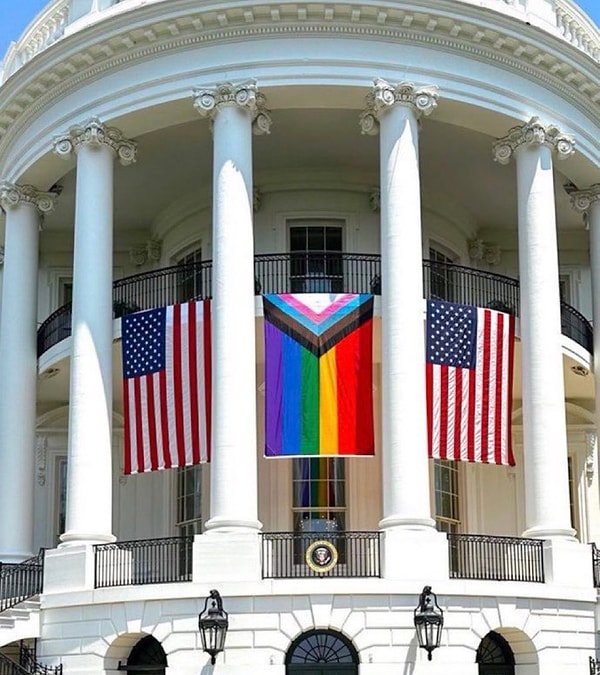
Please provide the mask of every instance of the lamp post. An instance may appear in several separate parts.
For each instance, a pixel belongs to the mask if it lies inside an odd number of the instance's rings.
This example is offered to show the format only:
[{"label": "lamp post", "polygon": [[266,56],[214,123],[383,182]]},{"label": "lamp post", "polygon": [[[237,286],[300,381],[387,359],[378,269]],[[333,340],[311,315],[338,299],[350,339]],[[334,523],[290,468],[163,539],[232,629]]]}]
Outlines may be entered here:
[{"label": "lamp post", "polygon": [[209,592],[209,596],[206,598],[203,611],[199,615],[198,622],[203,651],[208,653],[211,657],[211,664],[214,665],[216,661],[216,655],[224,650],[224,645],[228,627],[228,614],[223,610],[221,594],[215,588]]},{"label": "lamp post", "polygon": [[443,610],[438,606],[436,594],[432,592],[431,586],[425,586],[419,597],[419,602],[417,606],[414,610],[414,623],[420,648],[427,649],[428,661],[432,661],[432,651],[440,645],[443,622]]}]

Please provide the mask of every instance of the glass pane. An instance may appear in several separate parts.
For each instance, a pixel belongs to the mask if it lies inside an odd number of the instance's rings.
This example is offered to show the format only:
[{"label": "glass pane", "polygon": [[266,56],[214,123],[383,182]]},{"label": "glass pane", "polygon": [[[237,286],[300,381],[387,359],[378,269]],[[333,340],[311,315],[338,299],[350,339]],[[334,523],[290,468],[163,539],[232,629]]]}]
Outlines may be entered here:
[{"label": "glass pane", "polygon": [[345,528],[345,491],[344,460],[336,458],[308,458],[294,460],[293,469],[293,495],[294,527],[295,531],[337,531]]},{"label": "glass pane", "polygon": [[438,529],[442,531],[451,532],[458,531],[458,527],[460,523],[459,506],[459,492],[458,467],[455,462],[443,460],[434,460],[434,496],[436,520]]},{"label": "glass pane", "polygon": [[202,493],[201,489],[202,469],[201,465],[182,467],[178,470],[177,483],[177,496],[176,496],[178,527],[180,535],[184,536],[190,526],[194,534],[201,531],[202,509]]},{"label": "glass pane", "polygon": [[306,234],[307,228],[303,227],[290,227],[290,251],[304,251],[307,249],[306,242]]},{"label": "glass pane", "polygon": [[66,507],[67,485],[67,459],[62,457],[57,459],[57,486],[58,486],[56,518],[57,527],[56,538],[58,544],[60,535],[65,532],[66,526]]},{"label": "glass pane", "polygon": [[321,251],[325,250],[325,231],[323,227],[316,227],[315,226],[307,228],[307,249],[311,251]]},{"label": "glass pane", "polygon": [[342,227],[327,227],[325,234],[326,239],[325,244],[325,250],[330,251],[342,251]]}]

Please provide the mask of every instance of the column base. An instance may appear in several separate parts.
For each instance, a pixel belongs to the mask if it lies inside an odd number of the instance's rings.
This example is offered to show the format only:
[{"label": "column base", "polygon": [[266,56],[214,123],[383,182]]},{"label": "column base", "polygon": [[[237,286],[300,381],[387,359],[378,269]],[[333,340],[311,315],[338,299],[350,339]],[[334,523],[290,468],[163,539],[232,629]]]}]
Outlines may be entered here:
[{"label": "column base", "polygon": [[213,584],[224,581],[256,581],[262,579],[261,558],[261,538],[257,530],[253,532],[233,532],[225,536],[215,536],[215,533],[196,535],[194,539],[193,550],[193,565],[192,578],[194,583]]},{"label": "column base", "polygon": [[575,537],[576,531],[571,528],[550,528],[542,526],[536,526],[538,527],[533,527],[526,530],[522,533],[522,537],[548,540],[560,540],[573,542],[575,543],[579,543]]},{"label": "column base", "polygon": [[51,594],[94,589],[94,576],[95,570],[93,545],[72,545],[62,548],[52,549],[45,552],[44,567],[44,594]]},{"label": "column base", "polygon": [[61,543],[58,548],[62,548],[75,545],[88,545],[112,543],[116,541],[116,537],[112,534],[105,534],[77,532],[64,532],[60,537]]},{"label": "column base", "polygon": [[585,588],[589,589],[595,593],[593,586],[593,571],[591,547],[587,544],[566,540],[558,540],[544,540],[543,547],[545,582],[559,586]]},{"label": "column base", "polygon": [[430,518],[403,518],[394,516],[390,516],[383,519],[379,522],[379,529],[384,530],[393,529],[397,529],[417,531],[423,530],[428,531],[435,530],[435,521]]},{"label": "column base", "polygon": [[210,519],[205,524],[206,534],[217,534],[244,533],[253,534],[262,530],[262,523],[257,520],[252,520],[236,519],[218,516]]},{"label": "column base", "polygon": [[446,534],[430,528],[418,530],[396,528],[384,530],[382,545],[382,576],[387,579],[402,580],[417,580],[422,585],[432,585],[438,581],[446,581],[449,577],[449,565],[448,544]]}]

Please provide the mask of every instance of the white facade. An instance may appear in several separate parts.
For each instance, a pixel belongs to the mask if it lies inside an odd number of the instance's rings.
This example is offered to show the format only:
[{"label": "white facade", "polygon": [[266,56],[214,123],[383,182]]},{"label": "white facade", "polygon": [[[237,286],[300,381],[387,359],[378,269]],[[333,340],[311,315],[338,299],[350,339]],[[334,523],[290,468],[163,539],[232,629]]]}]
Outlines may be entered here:
[{"label": "white facade", "polygon": [[[18,642],[37,643],[37,660],[73,674],[116,672],[144,636],[153,635],[165,653],[170,673],[302,673],[287,663],[296,640],[314,630],[330,630],[351,643],[358,662],[351,671],[320,663],[310,673],[408,674],[489,673],[480,647],[491,631],[505,648],[506,671],[523,675],[573,675],[588,672],[600,631],[591,542],[600,541],[600,504],[594,354],[600,347],[600,31],[571,0],[431,0],[334,4],[176,0],[54,0],[10,48],[0,68],[0,382],[0,561],[18,564],[45,548],[43,593],[0,612],[0,652],[10,656]],[[275,533],[294,533],[302,516],[294,460],[263,458],[265,409],[262,293],[290,280],[290,256],[300,253],[325,265],[318,276],[303,267],[300,291],[331,280],[326,255],[344,260],[340,291],[352,291],[352,269],[375,296],[374,371],[375,458],[347,458],[336,464],[338,497],[314,510],[320,520],[338,518],[344,532],[371,533],[364,559],[382,563],[373,576],[345,574],[342,560],[339,577],[279,578]],[[212,296],[213,461],[194,470],[124,476],[121,312]],[[518,315],[512,412],[516,467],[454,462],[437,468],[427,457],[423,299],[440,292],[448,300],[469,301],[468,289]],[[195,535],[186,581],[154,583],[158,562],[139,570],[136,556],[156,539]],[[201,647],[197,619],[210,589],[218,588],[230,620],[225,646],[213,667]],[[444,612],[442,639],[430,662],[418,645],[412,617],[418,594],[430,584]],[[517,580],[509,559],[520,554],[518,572],[526,577],[535,567],[537,541],[544,580]],[[122,542],[106,568],[95,573],[98,545]],[[289,569],[305,569],[301,554]],[[181,548],[168,549],[180,565]]]}]

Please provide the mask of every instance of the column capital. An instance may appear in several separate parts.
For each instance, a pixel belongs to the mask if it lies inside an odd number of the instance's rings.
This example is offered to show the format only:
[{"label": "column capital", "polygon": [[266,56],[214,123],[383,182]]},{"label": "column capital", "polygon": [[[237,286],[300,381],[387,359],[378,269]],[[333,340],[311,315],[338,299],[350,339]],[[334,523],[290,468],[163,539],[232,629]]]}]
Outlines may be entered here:
[{"label": "column capital", "polygon": [[34,206],[40,215],[53,210],[57,194],[52,192],[43,192],[31,185],[18,185],[4,181],[0,183],[0,206],[6,210],[17,207],[21,204],[29,204]]},{"label": "column capital", "polygon": [[570,202],[573,209],[580,213],[586,214],[594,203],[600,202],[600,183],[580,190],[574,189],[573,190],[569,189],[567,191],[570,197]]},{"label": "column capital", "polygon": [[360,118],[361,129],[363,134],[374,135],[378,134],[379,120],[382,113],[393,106],[398,105],[409,106],[418,117],[431,114],[437,106],[438,90],[436,86],[430,85],[416,85],[410,82],[403,82],[393,85],[382,79],[374,79],[373,88],[366,97],[366,107]]},{"label": "column capital", "polygon": [[556,152],[558,159],[566,159],[575,152],[575,139],[561,132],[557,125],[541,123],[538,117],[534,116],[525,124],[512,127],[506,136],[498,139],[493,145],[494,160],[502,164],[508,164],[516,151],[523,146],[546,145]]},{"label": "column capital", "polygon": [[272,120],[270,112],[266,107],[266,97],[258,90],[255,80],[239,84],[228,82],[222,83],[213,88],[197,89],[193,90],[193,105],[201,116],[210,118],[211,122],[219,110],[227,106],[234,106],[247,110],[251,115],[253,131],[257,135],[270,133]]},{"label": "column capital", "polygon": [[71,127],[68,132],[54,139],[54,152],[63,159],[67,159],[82,146],[87,145],[106,146],[110,148],[124,167],[135,162],[137,154],[137,143],[125,137],[119,129],[107,126],[95,117],[82,124]]}]

